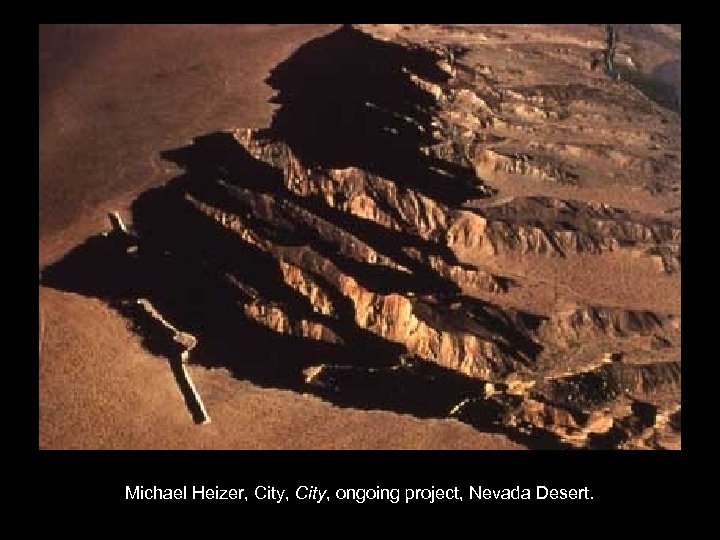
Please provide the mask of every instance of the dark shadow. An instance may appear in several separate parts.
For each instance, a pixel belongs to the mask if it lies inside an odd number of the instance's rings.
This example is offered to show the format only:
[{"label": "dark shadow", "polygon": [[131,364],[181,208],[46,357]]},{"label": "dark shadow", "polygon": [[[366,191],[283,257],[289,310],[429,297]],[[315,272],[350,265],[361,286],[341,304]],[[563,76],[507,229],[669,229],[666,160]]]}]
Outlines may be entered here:
[{"label": "dark shadow", "polygon": [[631,411],[629,415],[619,419],[615,419],[611,428],[605,433],[591,433],[588,438],[588,449],[594,449],[608,450],[622,448],[620,447],[634,436],[641,435],[644,430],[654,425],[658,408],[654,405],[636,400],[631,403]]},{"label": "dark shadow", "polygon": [[[219,209],[247,217],[247,223],[274,242],[286,245],[308,245],[316,252],[330,259],[344,272],[353,276],[367,289],[381,293],[400,292],[448,294],[459,294],[459,289],[455,283],[440,276],[428,266],[427,260],[418,261],[407,254],[406,249],[413,248],[426,258],[432,255],[438,256],[450,264],[472,269],[470,265],[462,265],[441,238],[433,242],[412,234],[390,230],[375,223],[332,208],[318,198],[297,196],[284,187],[281,170],[255,159],[228,133],[215,133],[196,138],[191,146],[163,152],[161,156],[186,170],[185,180],[177,183],[177,188]],[[355,260],[338,251],[331,238],[318,236],[317,230],[301,217],[309,214],[315,222],[323,222],[324,228],[352,235],[379,253],[408,269],[411,273],[401,272],[388,267]],[[165,210],[143,201],[136,204],[137,213],[142,213],[141,225],[145,230],[138,231],[145,237],[158,230],[156,220],[164,221]],[[248,192],[274,196],[273,221],[259,219],[252,205],[256,198]],[[512,279],[496,276],[500,288],[506,290],[516,284]],[[216,180],[223,180],[228,187],[221,186]]]},{"label": "dark shadow", "polygon": [[665,80],[657,73],[647,74],[639,70],[629,68],[625,66],[619,66],[618,69],[622,80],[625,81],[639,89],[646,97],[663,107],[669,110],[680,113],[681,111],[681,92],[679,84],[674,84]]},{"label": "dark shadow", "polygon": [[[254,158],[228,134],[216,133],[197,138],[187,147],[162,152],[162,157],[179,165],[185,173],[165,185],[145,192],[133,202],[131,234],[96,235],[67,254],[61,261],[43,270],[42,285],[103,299],[132,321],[147,348],[155,354],[176,359],[178,351],[164,328],[139,316],[133,302],[146,297],[173,326],[198,338],[189,361],[208,367],[225,367],[235,376],[260,386],[312,393],[335,404],[358,409],[385,409],[424,418],[446,418],[454,406],[468,398],[476,404],[457,418],[481,430],[501,433],[533,448],[563,447],[554,435],[542,431],[526,432],[503,423],[514,404],[512,398],[484,397],[485,382],[409,355],[404,346],[382,338],[356,324],[354,305],[335,287],[332,272],[343,272],[372,292],[413,294],[415,314],[440,329],[477,334],[491,340],[513,360],[530,367],[541,349],[532,336],[541,319],[531,314],[511,312],[463,296],[454,283],[436,274],[424,261],[411,258],[403,248],[414,248],[426,260],[430,253],[457,262],[442,241],[428,241],[409,233],[390,232],[378,225],[332,209],[317,199],[298,197],[284,187],[282,171]],[[269,132],[287,142],[306,162],[326,166],[356,165],[423,192],[451,207],[477,195],[478,180],[466,169],[426,158],[419,147],[430,142],[429,112],[435,101],[411,82],[403,66],[431,81],[442,82],[446,77],[430,54],[376,41],[354,30],[344,29],[306,45],[274,71],[269,81],[278,91],[279,110]],[[271,330],[246,314],[245,307],[257,301],[281,309],[290,320],[325,326],[336,338],[317,340]],[[324,290],[335,309],[329,314],[318,313],[308,298],[286,283],[277,258],[303,267]],[[281,251],[268,250],[241,239],[238,232],[197,209],[199,203],[236,218],[260,240]],[[345,246],[339,235],[351,236],[410,271],[406,272],[367,262]],[[393,114],[411,116],[425,131]]]},{"label": "dark shadow", "polygon": [[287,142],[305,165],[332,168],[354,166],[395,181],[398,185],[416,190],[442,203],[455,206],[467,200],[486,197],[488,193],[472,169],[427,156],[420,148],[438,142],[433,137],[432,114],[436,107],[436,98],[413,81],[408,71],[432,84],[443,84],[450,76],[438,67],[439,56],[426,49],[408,47],[375,39],[347,25],[330,34],[307,43],[274,69],[266,82],[279,93],[272,101],[280,105],[265,136]]},{"label": "dark shadow", "polygon": [[[132,205],[132,235],[114,233],[92,237],[43,272],[43,285],[104,299],[129,318],[151,352],[174,360],[180,351],[162,326],[140,315],[131,300],[145,297],[175,326],[198,337],[199,343],[191,354],[191,361],[205,366],[226,367],[236,376],[262,386],[313,393],[338,405],[362,409],[386,409],[421,417],[447,417],[453,406],[466,398],[483,395],[484,382],[418,359],[407,357],[405,348],[357,326],[352,304],[320,274],[313,276],[324,288],[336,309],[333,315],[316,314],[308,300],[286,284],[274,256],[240,240],[237,234],[197,211],[188,201],[188,196],[244,217],[258,234],[282,245],[307,246],[306,257],[322,255],[354,278],[361,274],[360,266],[374,266],[341,259],[334,245],[317,237],[318,233],[280,212],[276,222],[263,222],[244,197],[217,184],[220,177],[246,193],[264,193],[293,202],[319,214],[338,227],[355,231],[359,237],[374,237],[373,245],[390,256],[399,256],[404,241],[421,251],[443,252],[444,247],[407,235],[398,235],[392,247],[393,236],[365,223],[353,222],[333,211],[322,210],[316,203],[299,200],[283,188],[279,171],[248,156],[243,147],[218,134],[198,139],[197,145],[163,154],[186,167],[186,173],[162,187],[146,191]],[[432,294],[415,302],[416,315],[440,329],[476,333],[492,340],[528,365],[540,350],[527,333],[536,329],[541,320],[529,314],[510,315],[490,304],[460,295],[452,284],[413,261],[416,272],[403,284],[384,269],[364,276],[379,291],[423,291]],[[246,317],[241,305],[253,301],[253,294],[283,309],[290,319],[305,319],[325,325],[342,340],[336,344],[276,333]],[[472,412],[458,418],[482,430],[504,433],[526,445],[548,447],[558,443],[552,434],[532,435],[502,425],[498,402],[482,399]],[[305,369],[324,363],[332,383],[306,382]],[[450,309],[446,305],[459,302],[460,308]]]}]

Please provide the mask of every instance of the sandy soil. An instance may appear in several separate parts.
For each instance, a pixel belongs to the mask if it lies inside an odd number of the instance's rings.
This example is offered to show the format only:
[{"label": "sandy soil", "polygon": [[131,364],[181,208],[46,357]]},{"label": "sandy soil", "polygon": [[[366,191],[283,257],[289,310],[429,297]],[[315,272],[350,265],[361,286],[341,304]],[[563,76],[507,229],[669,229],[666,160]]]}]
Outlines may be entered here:
[{"label": "sandy soil", "polygon": [[[46,257],[50,233],[58,233],[90,215],[103,215],[105,201],[121,194],[129,195],[170,179],[176,170],[157,156],[160,151],[180,146],[199,134],[242,125],[266,125],[275,107],[269,103],[273,91],[263,82],[271,68],[303,42],[333,30],[327,25],[71,25],[67,26],[41,26],[39,47],[40,97],[39,154],[41,259]],[[66,246],[82,239],[66,230]]]},{"label": "sandy soil", "polygon": [[378,411],[365,412],[334,407],[316,398],[286,391],[259,388],[247,382],[235,380],[226,371],[192,367],[191,374],[213,419],[210,424],[198,426],[193,423],[166,359],[148,354],[123,320],[101,302],[44,288],[41,292],[42,320],[40,379],[40,447],[46,449],[151,449],[155,448],[216,449],[485,449],[515,449],[520,447],[503,436],[484,434],[459,421],[421,420],[410,416]]}]

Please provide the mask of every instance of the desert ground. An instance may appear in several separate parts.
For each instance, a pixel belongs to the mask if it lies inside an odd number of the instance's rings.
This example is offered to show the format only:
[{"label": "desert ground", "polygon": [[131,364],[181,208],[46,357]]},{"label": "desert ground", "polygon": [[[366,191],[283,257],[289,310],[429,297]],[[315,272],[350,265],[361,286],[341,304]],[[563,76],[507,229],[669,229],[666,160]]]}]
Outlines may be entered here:
[{"label": "desert ground", "polygon": [[[39,444],[41,449],[680,449],[680,25],[619,25],[614,77],[591,63],[606,47],[606,25],[48,25],[39,27],[39,226]],[[186,369],[212,421],[198,423],[177,373],[182,347]],[[150,301],[168,324],[138,313],[139,298]],[[111,229],[110,212],[117,212],[129,230]]]}]

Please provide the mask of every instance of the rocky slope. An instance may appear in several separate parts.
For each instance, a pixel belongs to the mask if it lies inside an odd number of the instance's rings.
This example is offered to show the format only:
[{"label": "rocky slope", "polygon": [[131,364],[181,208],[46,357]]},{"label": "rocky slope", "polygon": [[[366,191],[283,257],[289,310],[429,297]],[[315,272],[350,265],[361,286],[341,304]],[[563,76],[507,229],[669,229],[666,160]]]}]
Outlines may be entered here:
[{"label": "rocky slope", "polygon": [[[164,186],[144,193],[132,204],[132,237],[113,234],[90,239],[42,274],[47,285],[103,298],[125,313],[128,299],[147,298],[173,324],[198,338],[191,362],[228,367],[235,376],[261,384],[315,394],[340,405],[363,409],[388,409],[423,417],[454,417],[483,431],[501,432],[532,448],[675,448],[679,446],[680,318],[671,301],[663,311],[627,305],[621,294],[608,293],[601,303],[574,293],[603,282],[612,290],[615,279],[636,283],[660,280],[671,288],[668,297],[679,295],[680,251],[679,186],[679,114],[653,101],[637,87],[593,73],[583,62],[601,40],[600,28],[472,27],[391,26],[344,28],[302,47],[274,70],[267,82],[277,90],[278,109],[269,129],[246,128],[200,136],[186,147],[164,152],[162,157],[178,165],[184,173]],[[522,298],[539,280],[528,260],[555,265],[552,303],[544,310]],[[568,277],[583,257],[592,257],[597,271],[579,281]],[[602,274],[608,257],[630,262],[625,275]],[[152,347],[152,328],[137,328]],[[595,197],[599,187],[611,194],[610,201]]]}]

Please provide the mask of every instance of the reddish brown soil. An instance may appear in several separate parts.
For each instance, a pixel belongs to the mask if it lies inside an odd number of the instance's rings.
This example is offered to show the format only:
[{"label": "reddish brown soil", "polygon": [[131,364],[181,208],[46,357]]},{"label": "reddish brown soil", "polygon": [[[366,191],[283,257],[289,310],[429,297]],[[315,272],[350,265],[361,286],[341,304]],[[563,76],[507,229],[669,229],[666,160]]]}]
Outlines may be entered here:
[{"label": "reddish brown soil", "polygon": [[170,179],[176,170],[157,156],[161,150],[178,147],[199,134],[240,125],[266,125],[269,121],[274,107],[269,102],[273,91],[263,82],[270,69],[306,41],[330,31],[335,27],[324,25],[42,25],[39,32],[40,112],[39,138],[41,263],[59,254],[49,248],[63,238],[61,252],[83,238],[83,232],[66,230],[69,225],[104,215],[106,201],[121,194],[130,195]]}]

